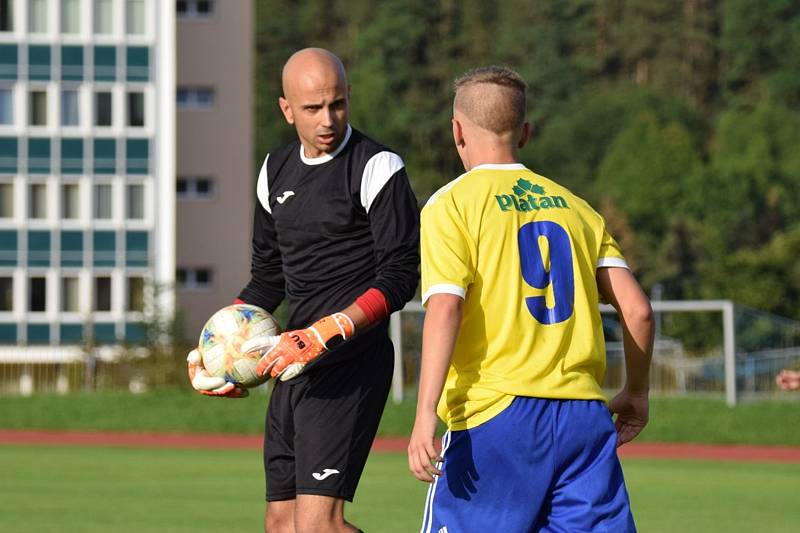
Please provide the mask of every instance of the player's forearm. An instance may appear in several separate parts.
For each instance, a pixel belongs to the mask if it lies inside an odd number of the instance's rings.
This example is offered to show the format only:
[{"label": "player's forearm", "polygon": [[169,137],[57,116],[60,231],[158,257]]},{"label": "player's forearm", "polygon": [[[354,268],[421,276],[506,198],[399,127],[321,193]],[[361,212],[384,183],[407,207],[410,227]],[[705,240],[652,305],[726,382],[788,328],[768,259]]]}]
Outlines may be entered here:
[{"label": "player's forearm", "polygon": [[417,408],[418,412],[435,410],[440,398],[458,333],[462,314],[462,301],[460,297],[448,294],[438,294],[431,296],[427,308],[423,331],[422,360]]},{"label": "player's forearm", "polygon": [[355,332],[357,332],[368,326],[370,322],[366,314],[359,305],[354,302],[341,312],[345,314],[352,320]]},{"label": "player's forearm", "polygon": [[648,302],[644,301],[620,314],[623,325],[623,343],[625,355],[626,371],[626,389],[635,394],[646,394],[649,390],[649,370],[653,347],[654,337],[654,323],[652,310]]},{"label": "player's forearm", "polygon": [[616,309],[623,326],[623,341],[626,364],[626,389],[633,394],[646,394],[649,389],[649,369],[652,352],[654,335],[654,324],[652,308],[648,299],[633,275],[627,268],[599,268],[597,274],[598,290],[605,300]]}]

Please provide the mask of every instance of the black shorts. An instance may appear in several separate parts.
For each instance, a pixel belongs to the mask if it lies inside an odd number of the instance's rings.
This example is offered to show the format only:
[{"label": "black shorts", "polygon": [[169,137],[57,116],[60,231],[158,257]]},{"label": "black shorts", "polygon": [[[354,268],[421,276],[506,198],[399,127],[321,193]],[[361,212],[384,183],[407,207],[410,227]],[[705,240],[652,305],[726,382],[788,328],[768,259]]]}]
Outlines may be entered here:
[{"label": "black shorts", "polygon": [[292,380],[285,382],[276,381],[270,400],[266,418],[264,446],[264,465],[266,477],[266,500],[271,501],[294,499],[297,494],[312,494],[336,497],[352,501],[378,427],[391,384],[394,361],[393,348],[390,340],[384,337],[367,352],[335,364],[313,369]]}]

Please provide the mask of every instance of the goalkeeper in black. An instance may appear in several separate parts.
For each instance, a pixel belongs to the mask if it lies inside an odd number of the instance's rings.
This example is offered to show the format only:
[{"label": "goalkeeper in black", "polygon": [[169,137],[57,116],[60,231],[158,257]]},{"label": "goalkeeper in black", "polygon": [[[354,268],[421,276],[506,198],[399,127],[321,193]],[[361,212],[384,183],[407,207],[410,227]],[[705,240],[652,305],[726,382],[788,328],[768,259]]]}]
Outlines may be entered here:
[{"label": "goalkeeper in black", "polygon": [[[296,532],[343,532],[360,531],[344,519],[344,501],[352,501],[388,395],[393,371],[393,347],[388,335],[388,315],[402,308],[414,295],[418,281],[419,218],[417,204],[400,156],[351,127],[348,122],[349,90],[342,61],[326,50],[311,47],[294,53],[282,71],[283,95],[278,102],[287,122],[295,127],[299,139],[267,155],[258,177],[253,239],[251,279],[237,299],[273,312],[284,298],[288,305],[287,331],[278,338],[253,339],[244,348],[263,352],[258,371],[277,378],[266,416],[264,455],[267,490],[266,530],[271,533]],[[241,396],[247,391],[207,376],[199,361],[190,361],[190,376],[196,389],[210,395]]]}]

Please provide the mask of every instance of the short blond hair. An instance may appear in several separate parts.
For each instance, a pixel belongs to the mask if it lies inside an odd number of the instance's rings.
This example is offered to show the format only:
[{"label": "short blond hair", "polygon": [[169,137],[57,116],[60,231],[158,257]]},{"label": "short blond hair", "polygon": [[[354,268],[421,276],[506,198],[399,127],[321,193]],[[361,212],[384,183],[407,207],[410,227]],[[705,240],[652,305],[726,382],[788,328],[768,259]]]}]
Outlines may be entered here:
[{"label": "short blond hair", "polygon": [[454,81],[454,108],[460,111],[479,127],[497,134],[501,134],[517,130],[526,120],[526,96],[527,84],[517,72],[507,67],[491,65],[470,70]]}]

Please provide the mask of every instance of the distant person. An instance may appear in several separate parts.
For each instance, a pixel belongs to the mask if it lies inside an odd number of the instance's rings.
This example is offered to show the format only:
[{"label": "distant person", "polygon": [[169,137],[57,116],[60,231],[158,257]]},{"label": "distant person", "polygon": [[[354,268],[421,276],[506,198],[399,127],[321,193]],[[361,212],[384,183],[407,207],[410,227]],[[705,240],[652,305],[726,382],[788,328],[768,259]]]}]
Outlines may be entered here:
[{"label": "distant person", "polygon": [[800,389],[800,371],[785,369],[776,375],[775,382],[783,390],[796,390]]},{"label": "distant person", "polygon": [[[341,59],[325,49],[309,48],[294,53],[283,67],[280,107],[287,122],[295,127],[297,139],[267,155],[258,177],[253,236],[251,279],[238,298],[273,312],[285,297],[288,305],[288,328],[276,346],[257,340],[245,344],[263,354],[257,372],[279,378],[272,391],[265,424],[264,456],[267,508],[264,528],[270,533],[360,531],[344,519],[344,501],[352,501],[385,406],[393,374],[394,352],[388,333],[388,316],[413,297],[418,283],[419,212],[401,157],[349,125],[349,88]],[[204,394],[238,396],[245,392],[229,383],[210,381],[196,356],[189,366],[191,383]]]},{"label": "distant person", "polygon": [[[600,215],[569,190],[519,164],[516,153],[529,139],[530,126],[526,121],[526,83],[511,69],[491,66],[471,71],[456,81],[452,125],[456,148],[467,172],[435,193],[423,209],[421,233],[423,304],[428,306],[423,329],[422,362],[416,418],[408,449],[409,470],[419,479],[430,483],[422,531],[460,533],[551,531],[636,531],[616,448],[637,436],[648,421],[648,379],[654,331],[651,307]],[[601,297],[616,308],[622,320],[627,380],[621,392],[607,405],[601,386],[605,369],[605,349],[598,304]],[[440,455],[434,447],[437,414],[448,424]]]}]

